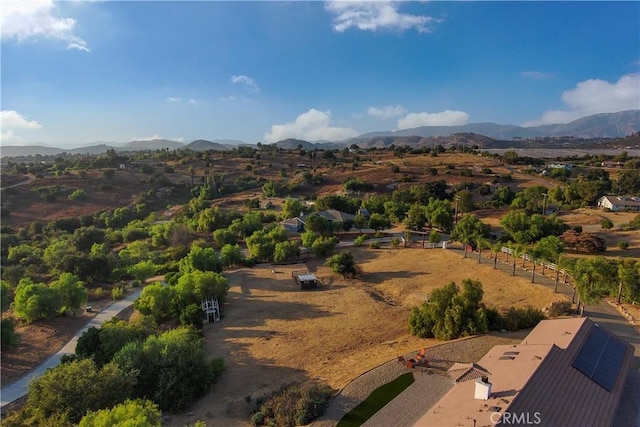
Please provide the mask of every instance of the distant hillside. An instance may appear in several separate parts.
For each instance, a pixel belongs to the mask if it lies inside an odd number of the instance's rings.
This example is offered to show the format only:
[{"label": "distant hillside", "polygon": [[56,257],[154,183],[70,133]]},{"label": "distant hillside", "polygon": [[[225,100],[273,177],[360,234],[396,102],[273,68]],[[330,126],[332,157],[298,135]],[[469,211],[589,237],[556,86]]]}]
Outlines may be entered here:
[{"label": "distant hillside", "polygon": [[188,149],[199,152],[204,151],[212,150],[221,151],[226,151],[230,149],[230,145],[220,143],[206,140],[199,139],[192,142],[182,148]]},{"label": "distant hillside", "polygon": [[53,147],[37,146],[0,146],[0,157],[16,157],[33,156],[38,154],[43,155],[55,155],[64,152],[64,150],[57,148]]},{"label": "distant hillside", "polygon": [[164,139],[153,139],[155,140],[150,140],[132,141],[126,144],[123,148],[125,150],[150,150],[165,149],[174,150],[183,148],[186,146],[182,143],[177,141],[168,140]]},{"label": "distant hillside", "polygon": [[312,150],[319,149],[324,150],[339,149],[345,147],[345,142],[309,142],[309,141],[292,138],[288,138],[290,139],[281,140],[273,144],[279,148],[288,150],[301,148],[307,150]]},{"label": "distant hillside", "polygon": [[524,127],[512,125],[501,125],[493,123],[477,123],[458,126],[427,126],[395,131],[368,133],[346,141],[349,144],[364,140],[389,136],[419,136],[423,137],[442,136],[448,136],[453,134],[470,133],[478,134],[499,140],[504,140],[546,137],[571,136],[582,138],[621,138],[640,130],[640,110],[630,110],[621,112],[592,115],[564,124],[545,125],[532,127]]}]

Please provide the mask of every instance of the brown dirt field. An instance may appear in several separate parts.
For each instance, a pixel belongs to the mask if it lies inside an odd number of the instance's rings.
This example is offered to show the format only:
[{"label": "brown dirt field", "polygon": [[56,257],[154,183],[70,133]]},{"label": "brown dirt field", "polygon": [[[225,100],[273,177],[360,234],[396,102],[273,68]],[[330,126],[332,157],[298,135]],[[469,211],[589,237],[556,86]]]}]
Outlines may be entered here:
[{"label": "brown dirt field", "polygon": [[474,258],[464,259],[456,252],[447,250],[397,249],[373,250],[354,247],[353,252],[365,272],[358,280],[344,280],[316,261],[309,262],[306,267],[324,280],[325,286],[315,291],[299,291],[291,277],[291,271],[305,269],[304,265],[278,266],[274,275],[271,266],[261,265],[228,273],[231,287],[221,323],[205,325],[204,331],[208,354],[225,359],[226,370],[210,395],[197,402],[188,414],[171,417],[169,425],[182,426],[198,419],[206,421],[209,426],[247,425],[250,407],[246,400],[250,396],[252,401],[280,385],[302,380],[319,379],[338,390],[360,374],[402,354],[435,345],[438,341],[413,337],[409,334],[407,323],[411,308],[420,304],[431,290],[453,281],[460,284],[463,278],[482,280],[488,304],[501,307],[534,305],[541,308],[563,297],[539,285],[533,285],[524,277],[513,277],[492,268],[488,260],[479,266]]}]

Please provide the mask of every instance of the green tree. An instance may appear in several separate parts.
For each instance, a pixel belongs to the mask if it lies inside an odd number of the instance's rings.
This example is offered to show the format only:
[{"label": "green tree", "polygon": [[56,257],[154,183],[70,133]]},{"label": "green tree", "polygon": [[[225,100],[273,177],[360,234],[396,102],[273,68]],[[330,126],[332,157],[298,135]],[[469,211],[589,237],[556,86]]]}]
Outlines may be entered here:
[{"label": "green tree", "polygon": [[48,318],[52,318],[58,314],[62,306],[62,298],[58,291],[48,287],[42,283],[34,283],[30,278],[23,278],[19,283],[15,291],[14,301],[11,305],[15,315],[29,323],[39,319]]},{"label": "green tree", "polygon": [[453,221],[454,211],[448,201],[434,198],[430,198],[425,210],[425,214],[429,225],[443,230],[446,232],[450,232],[453,225]]},{"label": "green tree", "polygon": [[221,248],[220,256],[222,263],[225,267],[240,265],[245,261],[245,257],[239,245],[237,244],[226,244]]},{"label": "green tree", "polygon": [[436,288],[431,294],[428,301],[418,308],[413,309],[409,318],[409,325],[411,333],[417,336],[425,338],[434,337],[441,340],[449,340],[463,336],[484,333],[488,330],[488,324],[486,312],[481,303],[483,291],[481,282],[468,279],[464,279],[462,293],[453,281],[442,288]]},{"label": "green tree", "polygon": [[223,304],[226,298],[228,289],[227,279],[219,273],[210,271],[206,272],[195,270],[191,272],[183,274],[179,279],[175,287],[179,297],[183,302],[185,306],[191,303],[200,304],[203,300],[213,298],[218,299],[219,303]]},{"label": "green tree", "polygon": [[475,205],[473,199],[473,195],[471,191],[464,189],[457,192],[455,196],[455,200],[457,201],[458,205],[458,212],[463,213],[470,212],[475,209]]},{"label": "green tree", "polygon": [[113,408],[96,411],[90,411],[80,420],[79,427],[101,427],[124,426],[136,427],[138,426],[161,427],[161,412],[156,404],[149,400],[128,400],[113,407]]},{"label": "green tree", "polygon": [[237,243],[237,237],[234,233],[229,230],[225,228],[214,230],[213,235],[213,239],[217,248],[221,248],[226,245],[233,245]]},{"label": "green tree", "polygon": [[331,267],[334,273],[342,275],[345,278],[351,277],[355,277],[359,273],[359,269],[351,252],[350,251],[346,251],[337,254],[327,259],[325,265]]},{"label": "green tree", "polygon": [[336,246],[339,241],[336,237],[323,237],[321,236],[314,240],[311,246],[311,252],[316,256],[326,256],[330,254]]},{"label": "green tree", "polygon": [[61,312],[71,312],[73,318],[75,317],[77,310],[87,301],[88,293],[82,281],[76,276],[70,273],[63,273],[57,280],[51,283],[50,288],[57,291],[61,297],[62,303]]},{"label": "green tree", "polygon": [[316,213],[310,215],[305,218],[305,230],[314,232],[322,236],[331,236],[334,232],[334,228],[333,223],[326,218]]},{"label": "green tree", "polygon": [[151,315],[158,323],[170,317],[172,310],[172,302],[176,293],[176,289],[168,285],[164,285],[160,283],[154,283],[144,287],[140,295],[134,303],[134,307],[144,315]]},{"label": "green tree", "polygon": [[98,369],[92,359],[81,359],[60,365],[47,371],[40,377],[36,378],[29,384],[27,401],[25,410],[40,420],[44,420],[54,415],[66,414],[71,422],[78,423],[87,411],[93,411],[111,407],[123,401],[132,394],[134,378],[114,364],[108,364]]},{"label": "green tree", "polygon": [[[13,346],[18,343],[18,337],[15,331],[15,327],[13,319],[3,316],[1,322],[0,328],[1,344],[3,348]],[[8,294],[9,288],[9,284],[4,281],[0,281],[0,296],[1,294],[0,312],[3,313],[9,308]]]},{"label": "green tree", "polygon": [[490,233],[490,227],[477,218],[475,215],[467,214],[456,224],[451,234],[451,238],[463,244],[464,248],[464,256],[466,259],[467,253],[467,246],[471,244],[479,237],[483,237],[488,238]]},{"label": "green tree", "polygon": [[140,261],[140,262],[127,268],[127,272],[136,280],[143,281],[155,275],[157,270],[157,266],[153,262],[149,261]]},{"label": "green tree", "polygon": [[383,214],[373,213],[369,220],[369,228],[373,229],[377,231],[390,228],[391,226],[391,221],[387,216]]},{"label": "green tree", "polygon": [[301,200],[297,199],[290,198],[286,198],[283,203],[282,208],[283,216],[285,219],[297,217],[298,216],[305,211],[305,207]]},{"label": "green tree", "polygon": [[293,260],[298,258],[300,254],[300,250],[298,242],[294,241],[277,242],[275,246],[274,257],[274,262],[280,263]]},{"label": "green tree", "polygon": [[220,273],[223,269],[223,265],[219,256],[213,248],[205,248],[194,245],[186,256],[180,260],[179,267],[181,272],[186,273],[197,270],[204,271],[212,271]]},{"label": "green tree", "polygon": [[312,231],[308,230],[306,231],[300,235],[301,239],[302,246],[309,248],[310,248],[318,237],[319,237],[317,233],[316,233]]},{"label": "green tree", "polygon": [[543,260],[551,262],[557,262],[559,256],[564,249],[565,245],[563,241],[558,237],[553,235],[544,237],[537,242],[534,246],[532,253],[535,258],[543,259]]},{"label": "green tree", "polygon": [[177,328],[155,336],[150,336],[143,342],[131,342],[121,349],[114,357],[114,362],[124,371],[130,374],[136,380],[133,397],[152,399],[162,410],[177,411],[182,410],[209,391],[214,379],[212,367],[205,358],[205,351],[201,339],[195,330],[188,328]]},{"label": "green tree", "polygon": [[404,221],[405,225],[408,230],[421,230],[424,226],[427,220],[425,210],[423,206],[417,203],[413,203],[407,212],[407,216]]}]

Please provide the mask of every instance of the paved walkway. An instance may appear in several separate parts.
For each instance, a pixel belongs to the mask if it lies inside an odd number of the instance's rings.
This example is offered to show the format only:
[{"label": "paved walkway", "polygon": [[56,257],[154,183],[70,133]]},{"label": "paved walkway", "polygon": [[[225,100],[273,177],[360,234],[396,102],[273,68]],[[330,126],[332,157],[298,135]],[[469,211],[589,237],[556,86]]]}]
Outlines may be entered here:
[{"label": "paved walkway", "polygon": [[140,294],[140,290],[124,299],[114,302],[100,312],[81,329],[73,337],[63,348],[43,362],[42,364],[18,380],[8,385],[0,390],[1,402],[0,409],[26,395],[28,390],[28,385],[31,380],[40,376],[49,369],[57,366],[64,355],[69,355],[74,354],[78,338],[91,327],[99,327],[105,322],[110,320],[119,313],[132,305],[135,300]]}]

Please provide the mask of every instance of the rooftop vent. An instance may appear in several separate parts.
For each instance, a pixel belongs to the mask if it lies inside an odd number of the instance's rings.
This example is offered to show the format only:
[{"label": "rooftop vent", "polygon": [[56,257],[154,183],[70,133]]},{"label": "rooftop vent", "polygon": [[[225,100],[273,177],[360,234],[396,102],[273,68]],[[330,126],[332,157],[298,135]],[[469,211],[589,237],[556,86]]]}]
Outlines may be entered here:
[{"label": "rooftop vent", "polygon": [[480,400],[488,400],[491,394],[491,390],[492,384],[489,382],[488,377],[481,377],[476,380],[474,398]]}]

